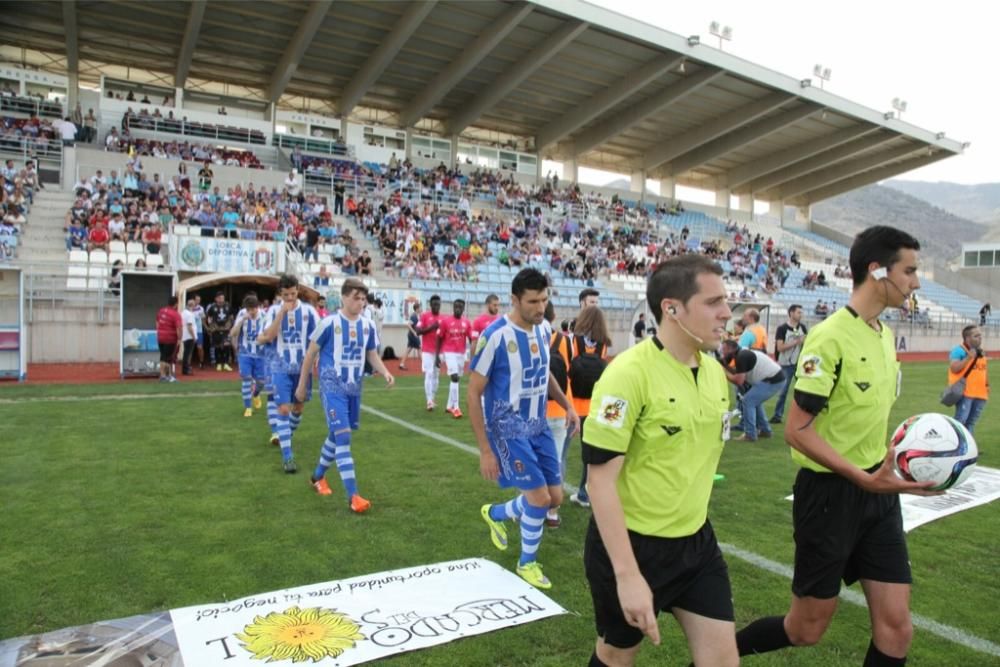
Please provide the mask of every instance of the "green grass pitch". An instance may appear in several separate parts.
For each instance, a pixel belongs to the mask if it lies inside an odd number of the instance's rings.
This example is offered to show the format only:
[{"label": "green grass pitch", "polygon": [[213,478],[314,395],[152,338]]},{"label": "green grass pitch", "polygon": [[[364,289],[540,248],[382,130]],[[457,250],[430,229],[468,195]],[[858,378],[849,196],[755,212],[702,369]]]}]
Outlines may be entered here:
[{"label": "green grass pitch", "polygon": [[[475,456],[364,412],[353,448],[360,489],[373,503],[372,512],[358,517],[349,512],[334,468],[328,476],[335,495],[321,499],[307,484],[326,433],[319,402],[310,403],[294,441],[300,474],[284,475],[277,449],[269,446],[264,411],[244,420],[237,383],[163,384],[0,387],[0,639],[159,610],[220,601],[273,590],[443,560],[482,556],[513,568],[517,549],[496,553],[478,513],[481,504],[508,496],[480,478]],[[572,614],[397,657],[393,665],[586,665],[594,640],[591,605],[580,558],[589,511],[566,505],[561,528],[546,530],[539,556],[555,587],[548,593]],[[908,536],[915,581],[913,612],[992,642],[1000,639],[1000,614],[996,613],[1000,513],[994,503],[920,527]],[[790,489],[795,470],[777,427],[776,439],[750,444],[730,442],[719,466],[726,479],[715,486],[709,515],[721,541],[786,565],[792,562]],[[747,666],[861,665],[869,639],[868,611],[844,602],[821,646],[744,659]],[[368,380],[363,403],[420,427],[474,445],[469,421],[423,411],[422,377],[409,377],[387,392],[378,380]],[[790,597],[790,581],[729,556],[738,627],[759,615],[784,613]],[[891,427],[913,413],[948,410],[936,402],[945,378],[943,363],[906,363],[902,395],[892,412]],[[1000,665],[999,659],[917,628],[909,664],[939,667]],[[642,648],[639,665],[686,665],[690,658],[675,621],[662,614],[663,646]],[[982,465],[1000,466],[998,406],[988,405],[977,431]],[[578,444],[573,444],[568,482],[577,483],[580,466]],[[137,399],[120,396],[171,393],[170,397]],[[89,399],[45,401],[57,396]]]}]

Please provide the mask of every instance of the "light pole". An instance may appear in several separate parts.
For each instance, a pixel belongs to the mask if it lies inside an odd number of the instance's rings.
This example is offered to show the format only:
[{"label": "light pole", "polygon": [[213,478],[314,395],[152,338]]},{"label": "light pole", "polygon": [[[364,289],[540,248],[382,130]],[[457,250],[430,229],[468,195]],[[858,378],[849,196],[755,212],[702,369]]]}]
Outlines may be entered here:
[{"label": "light pole", "polygon": [[719,39],[719,49],[723,51],[723,41],[732,41],[733,33],[732,27],[728,26],[723,26],[717,21],[712,21],[709,27],[709,31],[711,34]]},{"label": "light pole", "polygon": [[824,89],[824,84],[830,80],[832,75],[831,69],[820,64],[816,64],[813,69],[813,73],[820,81],[820,85],[821,89]]},{"label": "light pole", "polygon": [[907,110],[908,102],[898,97],[892,99],[892,107],[897,113],[898,118],[902,119],[902,114]]}]

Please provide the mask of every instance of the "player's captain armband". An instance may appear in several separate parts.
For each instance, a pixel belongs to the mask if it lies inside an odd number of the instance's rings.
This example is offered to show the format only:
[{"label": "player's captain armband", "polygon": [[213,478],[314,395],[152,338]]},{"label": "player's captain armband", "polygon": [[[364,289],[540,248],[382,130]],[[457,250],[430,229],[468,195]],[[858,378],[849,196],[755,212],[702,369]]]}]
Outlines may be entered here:
[{"label": "player's captain armband", "polygon": [[624,424],[627,412],[629,406],[628,401],[622,398],[609,395],[602,397],[600,408],[597,414],[596,418],[599,423],[615,428],[622,428]]}]

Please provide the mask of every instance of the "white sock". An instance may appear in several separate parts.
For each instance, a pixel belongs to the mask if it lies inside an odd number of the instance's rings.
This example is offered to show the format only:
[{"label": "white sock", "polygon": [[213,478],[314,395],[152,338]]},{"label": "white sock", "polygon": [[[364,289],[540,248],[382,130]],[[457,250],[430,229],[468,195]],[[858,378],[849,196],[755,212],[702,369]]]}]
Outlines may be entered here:
[{"label": "white sock", "polygon": [[425,394],[427,402],[432,402],[434,399],[435,391],[434,380],[433,376],[428,373],[425,373],[424,380],[424,384]]},{"label": "white sock", "polygon": [[459,407],[459,382],[450,382],[449,391],[448,405],[449,409],[455,408]]}]

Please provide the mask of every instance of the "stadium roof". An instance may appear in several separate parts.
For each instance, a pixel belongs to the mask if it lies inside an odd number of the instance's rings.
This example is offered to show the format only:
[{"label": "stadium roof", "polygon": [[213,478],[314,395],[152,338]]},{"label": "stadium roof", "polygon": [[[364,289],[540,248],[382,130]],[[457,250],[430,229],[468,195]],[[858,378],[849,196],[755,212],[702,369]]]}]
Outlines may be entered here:
[{"label": "stadium roof", "polygon": [[183,87],[188,77],[258,88],[272,102],[289,95],[329,101],[340,116],[364,107],[379,110],[382,122],[454,136],[474,128],[533,138],[530,146],[550,159],[574,159],[580,165],[629,172],[645,170],[648,178],[673,178],[676,183],[804,205],[961,153],[963,144],[824,91],[808,82],[764,68],[704,44],[578,0],[534,0],[526,2],[458,0],[361,2],[349,0],[300,1],[160,0],[156,2],[31,0],[5,3],[0,19],[5,44],[65,55],[70,66],[84,59],[172,73],[174,86]]}]

